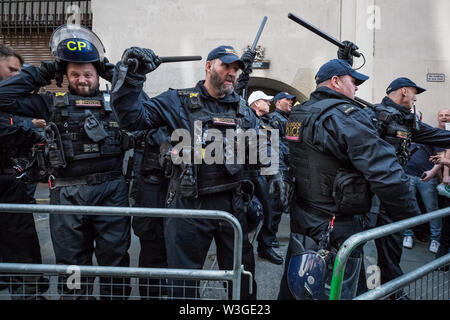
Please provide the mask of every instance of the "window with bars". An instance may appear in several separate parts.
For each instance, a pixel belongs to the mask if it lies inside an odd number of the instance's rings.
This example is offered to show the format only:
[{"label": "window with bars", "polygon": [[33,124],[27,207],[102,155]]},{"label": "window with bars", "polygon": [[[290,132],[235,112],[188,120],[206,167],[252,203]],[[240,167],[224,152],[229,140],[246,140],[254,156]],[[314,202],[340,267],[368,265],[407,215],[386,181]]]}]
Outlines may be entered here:
[{"label": "window with bars", "polygon": [[78,23],[89,28],[92,28],[92,19],[91,0],[79,1],[69,1],[65,0],[53,1],[25,0],[0,0],[0,26],[2,34],[31,34],[50,33],[59,26],[66,23]]}]

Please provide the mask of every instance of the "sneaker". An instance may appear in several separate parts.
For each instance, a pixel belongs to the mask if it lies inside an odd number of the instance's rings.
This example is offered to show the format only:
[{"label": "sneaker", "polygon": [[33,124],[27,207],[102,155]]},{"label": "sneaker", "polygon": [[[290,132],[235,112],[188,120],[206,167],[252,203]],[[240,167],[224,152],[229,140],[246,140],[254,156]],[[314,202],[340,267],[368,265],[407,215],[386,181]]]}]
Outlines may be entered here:
[{"label": "sneaker", "polygon": [[413,245],[413,240],[412,236],[405,236],[403,240],[403,247],[410,249],[412,249]]},{"label": "sneaker", "polygon": [[430,244],[429,251],[436,254],[438,252],[440,244],[438,241],[434,240],[432,240]]}]

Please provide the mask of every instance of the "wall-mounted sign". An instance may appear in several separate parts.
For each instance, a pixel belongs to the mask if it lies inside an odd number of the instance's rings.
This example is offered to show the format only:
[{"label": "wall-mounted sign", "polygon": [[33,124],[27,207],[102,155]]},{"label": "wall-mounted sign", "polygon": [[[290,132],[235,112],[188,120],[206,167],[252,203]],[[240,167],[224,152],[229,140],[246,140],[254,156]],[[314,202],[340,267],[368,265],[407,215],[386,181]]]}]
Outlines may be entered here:
[{"label": "wall-mounted sign", "polygon": [[252,65],[253,69],[269,69],[270,65],[270,62],[266,61],[263,61],[259,62],[254,62]]},{"label": "wall-mounted sign", "polygon": [[437,73],[428,73],[427,76],[427,82],[445,82],[445,74]]},{"label": "wall-mounted sign", "polygon": [[[264,61],[265,55],[265,48],[260,45],[258,45],[257,47],[256,45],[255,52],[256,52],[255,59],[252,65],[252,68],[255,69],[269,69],[270,65],[270,62],[268,61]],[[248,45],[246,49],[244,51],[248,50],[250,49],[250,45]]]}]

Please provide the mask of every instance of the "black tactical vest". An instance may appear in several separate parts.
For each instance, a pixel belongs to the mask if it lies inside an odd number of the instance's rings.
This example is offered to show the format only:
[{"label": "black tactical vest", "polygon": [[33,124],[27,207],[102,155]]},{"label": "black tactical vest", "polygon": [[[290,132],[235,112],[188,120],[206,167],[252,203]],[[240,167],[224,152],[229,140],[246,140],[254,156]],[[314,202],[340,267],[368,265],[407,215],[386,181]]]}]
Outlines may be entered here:
[{"label": "black tactical vest", "polygon": [[342,170],[352,173],[352,167],[350,163],[347,164],[343,163],[334,157],[325,153],[313,144],[315,131],[318,119],[330,109],[335,108],[347,115],[358,109],[348,104],[348,101],[337,99],[325,99],[309,106],[301,106],[292,110],[286,127],[286,137],[289,143],[289,151],[290,149],[289,161],[292,173],[295,178],[296,195],[298,203],[306,204],[312,207],[328,213],[338,214],[342,211],[336,203],[334,196],[336,177]]},{"label": "black tactical vest", "polygon": [[103,96],[89,97],[76,96],[69,93],[56,93],[54,96],[54,111],[50,120],[57,126],[63,147],[65,161],[68,166],[80,160],[90,159],[97,160],[117,157],[122,155],[121,140],[121,136],[118,123],[109,105],[109,95],[105,93]]},{"label": "black tactical vest", "polygon": [[410,114],[406,115],[395,108],[383,105],[377,105],[375,110],[377,119],[377,125],[376,123],[377,130],[381,138],[390,144],[395,148],[398,161],[400,165],[405,166],[411,157],[410,150],[412,134],[412,130],[414,123],[414,114]]},{"label": "black tactical vest", "polygon": [[[219,113],[214,113],[207,109],[201,95],[193,89],[177,90],[184,109],[184,116],[188,117],[192,142],[192,162],[194,162],[194,146],[201,144],[202,160],[202,164],[185,165],[181,168],[182,172],[180,180],[180,190],[182,196],[193,197],[204,194],[210,194],[237,188],[241,183],[243,172],[243,165],[236,163],[236,154],[237,148],[234,144],[234,164],[227,164],[225,159],[226,151],[226,130],[229,129],[235,130],[240,128],[244,130],[246,129],[244,118],[246,114],[245,105],[245,101],[241,99],[240,104]],[[204,159],[205,152],[212,142],[207,139],[209,130],[217,130],[222,133],[223,141],[223,164],[205,164]],[[195,126],[196,121],[201,121],[201,132],[199,126]],[[195,138],[202,141],[194,141]]]}]

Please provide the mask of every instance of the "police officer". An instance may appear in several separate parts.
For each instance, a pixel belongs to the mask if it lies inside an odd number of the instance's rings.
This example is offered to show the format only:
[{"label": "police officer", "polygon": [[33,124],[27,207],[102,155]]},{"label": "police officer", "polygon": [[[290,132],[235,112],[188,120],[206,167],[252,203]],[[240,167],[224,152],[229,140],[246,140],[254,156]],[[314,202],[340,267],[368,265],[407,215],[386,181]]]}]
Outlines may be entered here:
[{"label": "police officer", "polygon": [[[289,165],[289,152],[288,143],[286,139],[286,126],[290,112],[297,97],[286,92],[281,92],[274,96],[273,102],[275,105],[275,111],[269,114],[270,120],[270,125],[274,128],[279,130],[280,140],[280,152],[283,156],[283,160],[286,165],[286,170],[282,173],[285,179],[291,179],[288,171]],[[273,222],[273,230],[277,233],[283,212],[288,213],[288,209],[284,210],[278,201],[274,201],[273,204],[274,217]],[[274,247],[278,247],[279,243],[276,237],[273,244]]]},{"label": "police officer", "polygon": [[[450,148],[450,132],[444,130],[439,128],[435,128],[418,120],[415,114],[415,107],[416,95],[420,94],[426,91],[407,78],[403,77],[394,80],[388,87],[386,91],[387,96],[384,97],[381,103],[375,106],[375,110],[367,109],[373,120],[379,133],[380,137],[390,143],[395,149],[398,161],[403,166],[405,167],[411,155],[410,150],[411,142],[429,145],[444,148]],[[378,265],[381,270],[381,283],[387,282],[402,275],[403,273],[400,267],[400,262],[402,251],[402,234],[395,234],[375,240],[378,257]],[[398,221],[397,213],[388,209],[384,204],[384,198],[380,198],[381,202],[380,211],[377,218],[377,226],[381,226],[393,222]]]},{"label": "police officer", "polygon": [[[161,147],[171,142],[166,127],[161,127],[156,129],[138,131],[136,135],[136,140],[134,154],[134,174],[136,177],[135,194],[136,192],[135,207],[164,208],[169,181],[160,162]],[[133,217],[132,226],[134,233],[139,237],[140,245],[139,259],[138,266],[146,268],[150,267],[161,268],[167,268],[167,259],[164,235],[164,231],[163,218],[143,217]],[[165,279],[149,279],[139,278],[139,284],[140,295],[142,299],[155,298],[159,298],[167,294],[167,284]]]},{"label": "police officer", "polygon": [[294,102],[296,97],[286,92],[280,92],[274,97],[273,101],[275,105],[275,110],[269,116],[271,120],[271,124],[274,128],[278,129],[280,134],[281,140],[281,144],[280,148],[282,148],[286,163],[290,152],[288,152],[288,144],[285,136],[286,130],[286,126],[288,119],[290,113]]},{"label": "police officer", "polygon": [[[50,43],[53,55],[58,59],[53,62],[43,62],[40,67],[24,66],[19,75],[0,83],[0,105],[14,109],[29,116],[40,115],[49,122],[45,130],[46,146],[37,150],[41,161],[40,165],[50,172],[50,204],[77,205],[128,206],[127,187],[121,170],[123,157],[118,123],[109,105],[109,95],[99,91],[99,75],[109,80],[107,61],[104,57],[104,48],[97,36],[89,30],[80,26],[64,26],[59,27],[53,34]],[[94,251],[99,265],[116,266],[129,266],[128,250],[130,243],[130,217],[110,216],[59,215],[50,215],[50,229],[57,264],[80,265],[91,265]],[[100,277],[100,293],[103,298],[110,299],[112,295],[128,296],[130,289],[127,280],[104,277]],[[82,279],[81,289],[72,289],[66,286],[65,277],[61,277],[59,290],[63,298],[69,299],[86,298],[92,293],[92,279]],[[53,78],[61,84],[64,73],[67,77],[70,86],[68,92],[54,94],[50,93],[40,94],[30,93],[49,84]]]},{"label": "police officer", "polygon": [[[368,77],[353,70],[345,60],[334,59],[323,65],[316,75],[317,88],[303,105],[293,108],[286,129],[286,136],[289,142],[291,168],[295,179],[295,202],[291,207],[291,235],[284,272],[280,288],[279,299],[326,299],[328,293],[324,293],[324,283],[330,281],[333,262],[333,255],[347,238],[363,229],[361,221],[362,215],[369,210],[371,202],[370,190],[384,199],[384,203],[402,219],[418,213],[408,186],[408,180],[397,160],[394,151],[390,145],[380,138],[370,119],[357,102],[353,99],[358,88]],[[322,253],[319,260],[326,262],[326,275],[315,278],[314,285],[318,287],[320,292],[314,294],[303,286],[292,285],[299,279],[288,278],[289,267],[294,268],[293,278],[303,277],[297,268],[302,265],[302,258],[308,259],[307,249]],[[359,268],[355,262],[353,269],[349,271],[345,281],[352,277],[357,279],[358,269],[360,273],[360,278],[364,279],[364,268]],[[352,298],[355,293],[356,285],[349,283],[343,297]],[[352,255],[356,262],[362,257],[362,248],[358,248]],[[364,290],[365,281],[359,281],[359,292]],[[311,279],[307,279],[310,287],[314,286]]]},{"label": "police officer", "polygon": [[[161,62],[152,50],[133,47],[126,50],[117,66],[118,69],[130,59],[139,60],[138,67],[129,68],[122,88],[114,88],[112,96],[114,105],[119,114],[121,123],[126,126],[141,129],[167,126],[170,134],[182,134],[187,131],[190,135],[186,148],[181,149],[183,156],[189,157],[194,149],[190,139],[202,148],[201,152],[194,152],[196,163],[201,160],[203,164],[196,164],[188,159],[180,164],[173,166],[166,204],[169,208],[222,210],[232,213],[241,223],[244,236],[242,257],[245,268],[254,275],[255,265],[252,245],[248,242],[246,219],[242,203],[241,183],[242,179],[242,166],[234,161],[224,161],[220,159],[209,164],[203,163],[210,140],[209,133],[214,128],[214,132],[241,129],[257,128],[257,119],[244,100],[239,97],[234,91],[238,73],[245,66],[231,46],[219,46],[210,52],[207,58],[205,80],[198,82],[195,88],[184,90],[169,90],[151,99],[146,99],[142,94],[142,87],[146,74],[156,69]],[[168,264],[172,268],[202,269],[213,237],[217,247],[219,269],[232,269],[233,243],[233,230],[229,224],[223,221],[181,218],[166,218],[164,226]],[[243,275],[241,294],[242,299],[254,299],[256,295],[256,282],[253,283],[253,294],[249,294],[249,278]],[[188,297],[198,296],[196,288],[182,287],[174,289],[174,296],[179,297],[183,294]],[[279,175],[274,175],[271,180],[272,191],[279,190],[284,200],[284,185]],[[223,156],[230,156],[227,160],[232,160],[231,155],[224,151]],[[177,128],[184,130],[174,132]],[[175,145],[175,151],[179,151]]]},{"label": "police officer", "polygon": [[[259,173],[258,168],[254,168],[254,170],[246,170],[252,183],[253,183],[255,196],[261,201],[264,214],[263,223],[257,238],[258,242],[258,246],[257,251],[260,258],[265,259],[275,264],[283,264],[283,259],[273,248],[273,243],[276,239],[276,230],[274,230],[274,218],[273,204],[274,200],[267,197],[269,187],[266,177]],[[270,104],[274,97],[266,95],[263,91],[255,91],[248,97],[248,103],[259,119],[261,128],[266,129],[273,129],[269,124],[269,120],[268,116],[270,109]]]},{"label": "police officer", "polygon": [[[12,114],[6,114],[0,111],[0,203],[12,203],[25,204],[29,203],[33,200],[27,191],[25,180],[26,176],[23,172],[19,172],[17,168],[17,163],[11,162],[9,149],[16,150],[18,145],[22,148],[31,148],[33,144],[42,141],[42,137],[28,126],[23,126],[20,118]],[[21,214],[0,212],[0,254],[2,262],[15,263],[24,263],[41,264],[42,261],[39,242],[35,226],[34,218],[32,213],[25,213]],[[9,289],[13,300],[28,299],[42,299],[41,294],[48,290],[48,280],[40,276],[32,277],[28,276],[26,277],[4,277],[5,282],[10,283]]]},{"label": "police officer", "polygon": [[[28,177],[25,171],[30,161],[28,153],[33,144],[42,141],[42,137],[34,131],[34,124],[29,120],[10,113],[0,112],[0,203],[29,203],[34,202],[34,192],[28,192]],[[0,262],[35,263],[42,263],[39,241],[36,232],[34,219],[31,213],[22,214],[12,213],[0,213]],[[48,289],[47,279],[42,277],[13,277],[11,286],[7,285],[10,279],[2,276],[0,285],[1,289],[9,287],[13,299],[41,299],[40,293],[44,292]],[[0,81],[7,79],[19,73],[21,67],[24,61],[22,57],[10,47],[0,44]]]}]

